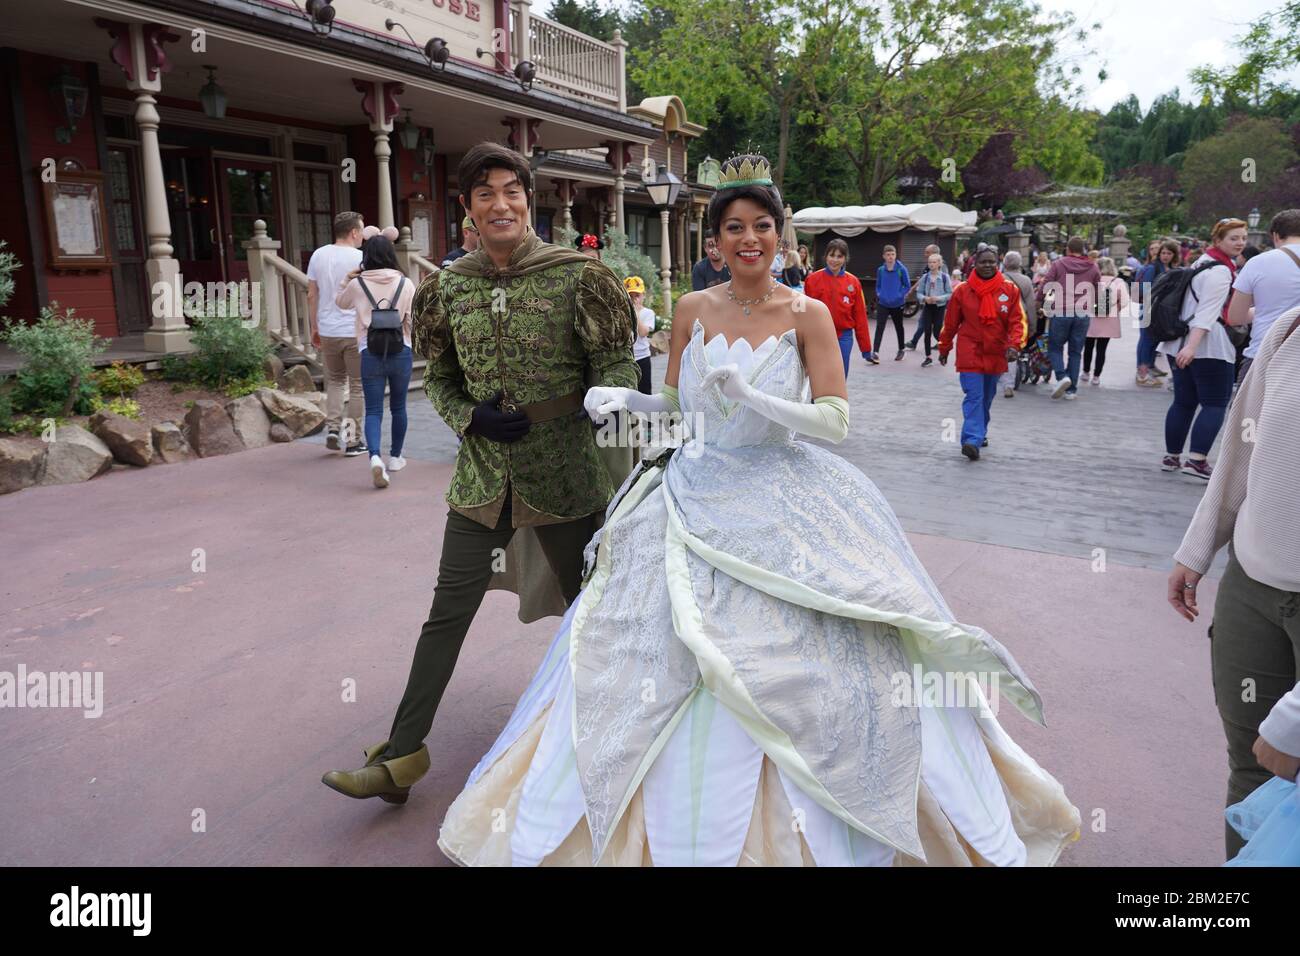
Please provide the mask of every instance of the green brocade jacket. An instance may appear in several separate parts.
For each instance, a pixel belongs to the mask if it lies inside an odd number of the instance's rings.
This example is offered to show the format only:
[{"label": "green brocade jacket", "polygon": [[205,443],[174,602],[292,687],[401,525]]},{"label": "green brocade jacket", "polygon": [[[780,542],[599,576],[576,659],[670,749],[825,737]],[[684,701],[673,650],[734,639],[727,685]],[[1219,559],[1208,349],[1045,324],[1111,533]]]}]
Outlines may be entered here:
[{"label": "green brocade jacket", "polygon": [[639,370],[632,355],[635,321],[630,301],[616,275],[599,261],[541,241],[530,229],[503,270],[497,270],[482,250],[467,255],[421,282],[412,305],[414,352],[427,360],[423,387],[439,415],[462,439],[446,500],[452,508],[486,527],[497,525],[509,486],[513,527],[558,523],[603,511],[615,490],[608,470],[600,458],[591,421],[583,411],[533,425],[521,440],[504,444],[467,432],[474,406],[503,390],[505,400],[522,406],[586,390],[589,384],[637,388]]}]

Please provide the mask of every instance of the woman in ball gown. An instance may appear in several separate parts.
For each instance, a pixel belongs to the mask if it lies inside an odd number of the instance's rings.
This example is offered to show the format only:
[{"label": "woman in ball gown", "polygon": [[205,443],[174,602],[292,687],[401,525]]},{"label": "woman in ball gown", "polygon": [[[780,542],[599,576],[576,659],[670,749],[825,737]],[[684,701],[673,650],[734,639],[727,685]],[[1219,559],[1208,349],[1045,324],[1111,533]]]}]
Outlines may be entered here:
[{"label": "woman in ball gown", "polygon": [[646,415],[681,412],[690,437],[669,455],[642,462],[610,503],[605,524],[588,547],[586,581],[508,723],[447,812],[437,842],[448,858],[465,865],[1050,865],[1078,834],[1079,815],[1059,784],[1010,738],[994,716],[1000,699],[1042,723],[1041,697],[1008,651],[982,629],[956,621],[878,489],[855,467],[802,435],[838,443],[848,432],[848,404],[839,346],[827,308],[775,282],[769,275],[783,225],[783,204],[762,156],[729,159],[708,216],[732,275],[732,282],[681,297],[675,311],[665,389],[652,397],[627,389],[592,388],[585,405],[596,421],[623,409]]}]

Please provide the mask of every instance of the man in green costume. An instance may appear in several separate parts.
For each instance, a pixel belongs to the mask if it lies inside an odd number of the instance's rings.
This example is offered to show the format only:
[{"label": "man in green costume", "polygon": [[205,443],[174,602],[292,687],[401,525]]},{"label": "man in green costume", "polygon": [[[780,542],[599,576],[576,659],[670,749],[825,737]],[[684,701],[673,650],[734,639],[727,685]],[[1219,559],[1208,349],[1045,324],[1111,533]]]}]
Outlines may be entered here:
[{"label": "man in green costume", "polygon": [[632,354],[635,319],[620,280],[600,261],[540,240],[529,224],[533,176],[526,158],[496,143],[481,143],[466,153],[459,167],[460,201],[480,232],[480,247],[422,282],[412,307],[414,351],[427,359],[424,388],[438,413],[462,439],[447,499],[449,504],[435,595],[415,651],[407,686],[387,740],[368,748],[363,769],[325,773],[323,783],[349,796],[405,803],[410,786],[430,769],[426,737],[465,636],[493,577],[494,566],[520,527],[534,534],[567,604],[576,598],[581,584],[582,555],[615,489],[582,402],[588,384],[636,388],[639,372]]}]

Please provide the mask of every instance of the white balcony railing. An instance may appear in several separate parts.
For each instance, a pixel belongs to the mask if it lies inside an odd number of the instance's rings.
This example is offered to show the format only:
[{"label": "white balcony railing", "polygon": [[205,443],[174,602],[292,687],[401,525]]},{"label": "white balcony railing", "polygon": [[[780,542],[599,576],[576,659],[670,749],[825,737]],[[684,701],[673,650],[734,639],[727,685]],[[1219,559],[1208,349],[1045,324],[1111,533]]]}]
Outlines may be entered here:
[{"label": "white balcony railing", "polygon": [[[516,61],[527,59],[535,64],[537,71],[535,82],[565,95],[594,102],[621,112],[626,111],[625,62],[626,43],[617,32],[613,43],[606,43],[563,25],[531,14],[528,3],[515,3],[514,56]],[[521,21],[527,17],[527,30],[520,29]]]}]

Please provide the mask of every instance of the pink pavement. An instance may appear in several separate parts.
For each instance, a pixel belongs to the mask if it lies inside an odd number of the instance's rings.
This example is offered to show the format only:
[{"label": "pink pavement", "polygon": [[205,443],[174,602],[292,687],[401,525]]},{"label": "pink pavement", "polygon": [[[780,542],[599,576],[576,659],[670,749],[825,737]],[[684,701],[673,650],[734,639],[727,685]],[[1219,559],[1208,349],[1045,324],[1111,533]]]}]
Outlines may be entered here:
[{"label": "pink pavement", "polygon": [[[344,460],[313,444],[291,444],[129,474],[118,471],[83,485],[34,488],[0,498],[5,557],[1,577],[0,671],[103,670],[104,709],[97,720],[68,709],[14,709],[0,719],[0,761],[5,781],[0,816],[0,865],[448,865],[434,843],[442,814],[507,719],[559,620],[520,625],[513,594],[488,592],[428,740],[433,768],[404,808],[347,799],[319,783],[322,771],[359,766],[363,746],[385,739],[435,583],[450,466],[411,461],[385,491],[371,487],[366,457]],[[1207,627],[1215,583],[1202,586],[1202,623],[1187,625],[1163,604],[1163,573],[1114,565],[1094,574],[1084,560],[915,534],[912,542],[960,620],[982,626],[1010,647],[1045,699],[1048,728],[1039,728],[1005,707],[999,716],[1017,741],[1061,782],[1083,816],[1083,837],[1062,857],[1064,865],[1214,865],[1221,861],[1226,760],[1210,684]],[[355,681],[355,702],[344,702],[345,681]],[[198,548],[207,570],[194,571]]]}]

